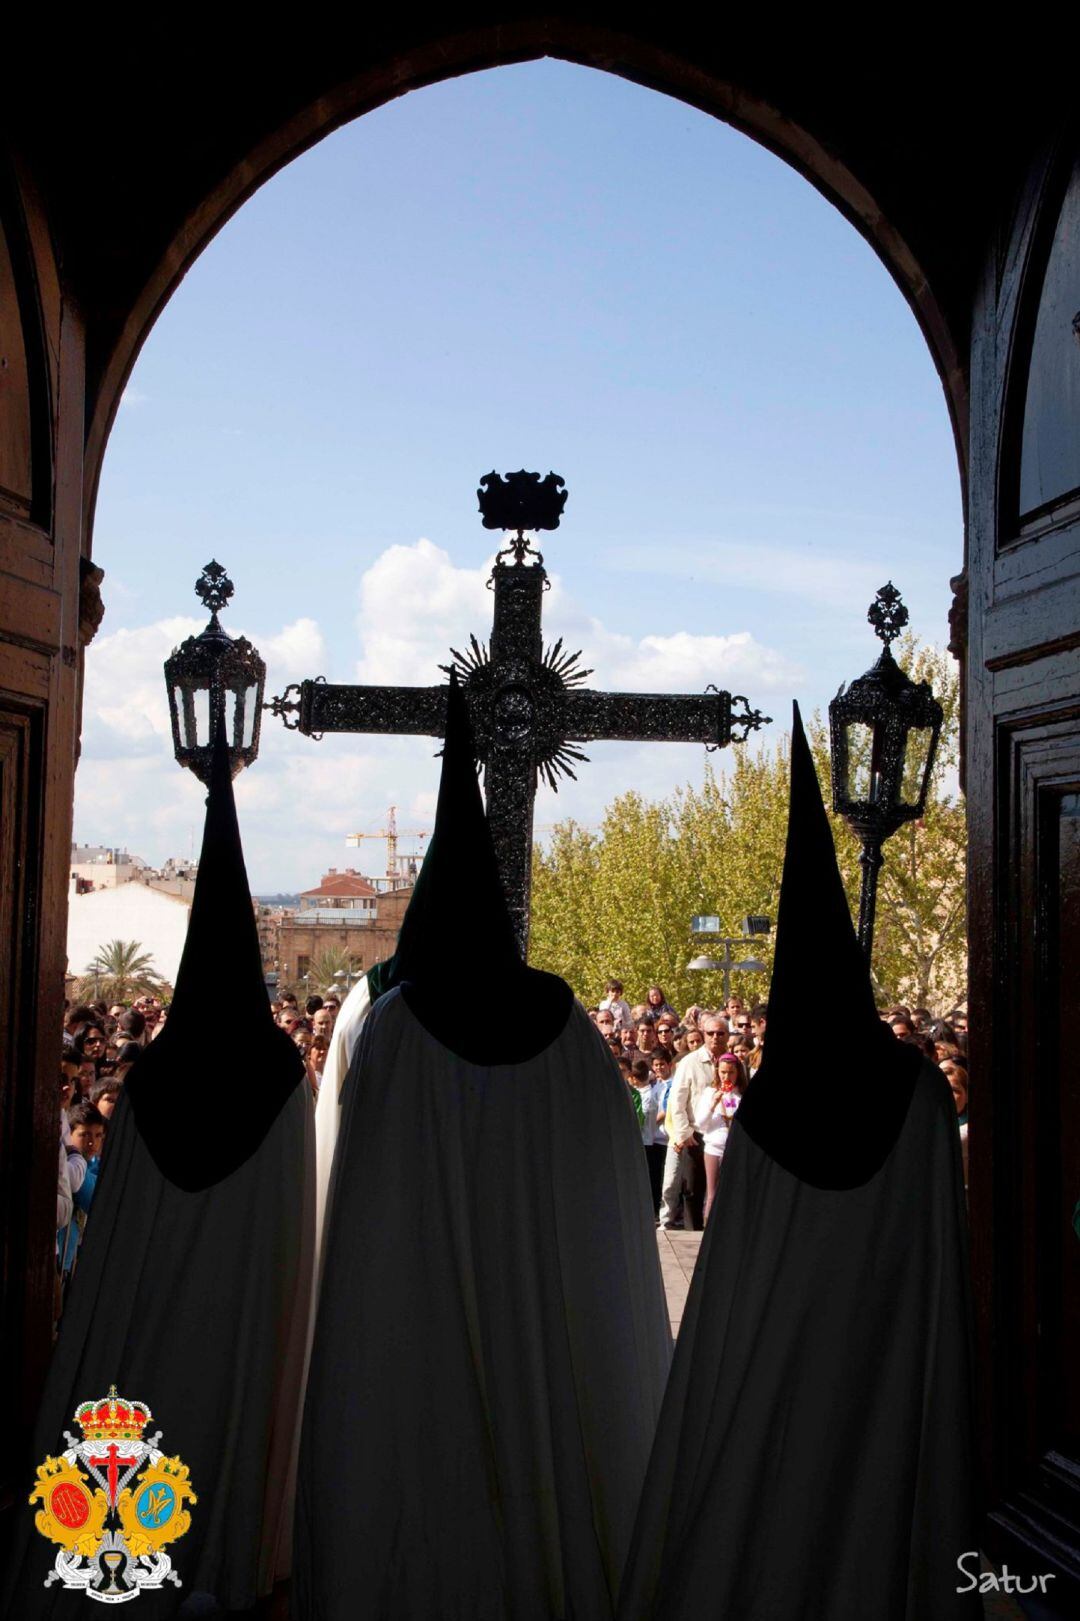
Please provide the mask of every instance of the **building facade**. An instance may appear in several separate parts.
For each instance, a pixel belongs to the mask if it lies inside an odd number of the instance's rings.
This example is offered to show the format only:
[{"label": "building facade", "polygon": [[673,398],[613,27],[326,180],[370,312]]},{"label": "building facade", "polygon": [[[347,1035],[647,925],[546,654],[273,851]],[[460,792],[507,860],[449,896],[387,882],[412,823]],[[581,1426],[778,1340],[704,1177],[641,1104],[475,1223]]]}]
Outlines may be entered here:
[{"label": "building facade", "polygon": [[321,959],[331,954],[348,958],[354,972],[361,973],[393,953],[404,912],[412,893],[412,884],[397,881],[392,889],[379,889],[375,881],[350,868],[341,872],[331,868],[315,887],[301,893],[297,909],[262,907],[257,908],[264,971],[277,973],[279,987],[297,990],[317,988],[312,978]]}]

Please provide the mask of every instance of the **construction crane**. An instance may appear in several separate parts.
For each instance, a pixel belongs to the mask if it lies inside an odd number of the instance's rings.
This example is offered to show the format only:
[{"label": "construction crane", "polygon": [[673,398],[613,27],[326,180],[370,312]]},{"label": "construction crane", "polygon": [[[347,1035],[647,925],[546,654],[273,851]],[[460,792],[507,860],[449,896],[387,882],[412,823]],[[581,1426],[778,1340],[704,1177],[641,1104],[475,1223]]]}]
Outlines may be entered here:
[{"label": "construction crane", "polygon": [[386,827],[382,831],[353,833],[346,837],[346,846],[358,846],[366,839],[385,839],[387,846],[387,861],[386,876],[392,880],[416,876],[418,862],[422,857],[422,851],[417,855],[408,854],[399,856],[397,852],[397,841],[399,837],[414,837],[422,840],[428,838],[429,830],[398,830],[396,823],[396,806],[391,805],[388,811]]}]

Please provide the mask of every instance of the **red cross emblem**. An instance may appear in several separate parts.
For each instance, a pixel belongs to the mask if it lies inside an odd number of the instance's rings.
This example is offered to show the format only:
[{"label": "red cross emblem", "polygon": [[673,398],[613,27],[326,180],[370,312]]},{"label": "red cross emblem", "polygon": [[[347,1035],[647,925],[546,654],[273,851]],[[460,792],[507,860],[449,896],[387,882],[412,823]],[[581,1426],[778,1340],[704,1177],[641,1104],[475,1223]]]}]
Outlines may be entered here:
[{"label": "red cross emblem", "polygon": [[108,1493],[109,1507],[115,1509],[116,1503],[119,1468],[120,1465],[133,1465],[138,1462],[137,1457],[132,1456],[120,1457],[117,1443],[111,1443],[106,1450],[106,1456],[87,1456],[87,1462],[91,1465],[107,1465]]}]

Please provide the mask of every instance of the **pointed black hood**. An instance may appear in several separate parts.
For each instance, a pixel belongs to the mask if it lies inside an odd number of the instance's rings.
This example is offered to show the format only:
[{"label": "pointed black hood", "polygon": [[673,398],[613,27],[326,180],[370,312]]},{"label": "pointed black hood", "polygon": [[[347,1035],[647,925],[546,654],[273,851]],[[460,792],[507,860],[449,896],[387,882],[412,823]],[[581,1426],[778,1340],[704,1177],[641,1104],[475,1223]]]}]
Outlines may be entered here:
[{"label": "pointed black hood", "polygon": [[451,1050],[473,1062],[487,1064],[519,1062],[548,1046],[566,1023],[573,995],[563,979],[526,967],[520,957],[477,780],[472,729],[466,699],[454,673],[450,680],[442,771],[434,831],[400,931],[397,949],[380,978],[382,988],[402,984],[407,1003],[431,1034]]},{"label": "pointed black hood", "polygon": [[[797,705],[793,717],[789,819],[763,1060],[735,1117],[757,1144],[787,1170],[819,1188],[851,1188],[868,1180],[884,1164],[904,1121],[922,1054],[898,1040],[878,1016],[869,970],[853,927],[819,783]],[[844,1055],[825,1054],[818,1036],[822,994],[837,1006],[845,1032]]]},{"label": "pointed black hood", "polygon": [[[213,758],[202,847],[187,936],[168,1018],[161,1035],[146,1048],[124,1083],[142,1136],[159,1169],[171,1181],[188,1191],[204,1189],[232,1172],[258,1149],[294,1086],[305,1082],[305,1067],[296,1045],[273,1021],[263,977],[257,931],[237,821],[227,745],[219,735]],[[190,1126],[193,1093],[208,1099],[207,1117],[198,1132],[177,1129],[181,1104]]]}]

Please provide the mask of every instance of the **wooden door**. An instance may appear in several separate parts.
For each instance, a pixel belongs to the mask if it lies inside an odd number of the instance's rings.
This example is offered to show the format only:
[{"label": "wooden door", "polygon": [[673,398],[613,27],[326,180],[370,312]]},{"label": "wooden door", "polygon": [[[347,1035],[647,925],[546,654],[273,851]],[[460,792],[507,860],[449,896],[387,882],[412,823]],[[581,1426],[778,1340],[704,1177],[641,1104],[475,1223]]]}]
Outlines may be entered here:
[{"label": "wooden door", "polygon": [[1080,746],[1080,138],[1074,130],[1038,157],[986,263],[974,321],[970,473],[967,787],[971,838],[971,1192],[988,1550],[1016,1570],[1058,1573],[1046,1589],[1063,1612],[1080,1603]]},{"label": "wooden door", "polygon": [[0,152],[0,1386],[7,1394],[8,1421],[0,1429],[0,1545],[11,1510],[26,1504],[25,1444],[49,1356],[52,1318],[59,1119],[57,1060],[61,1038],[67,895],[79,684],[83,395],[82,327],[62,298],[50,235],[26,176]]}]

